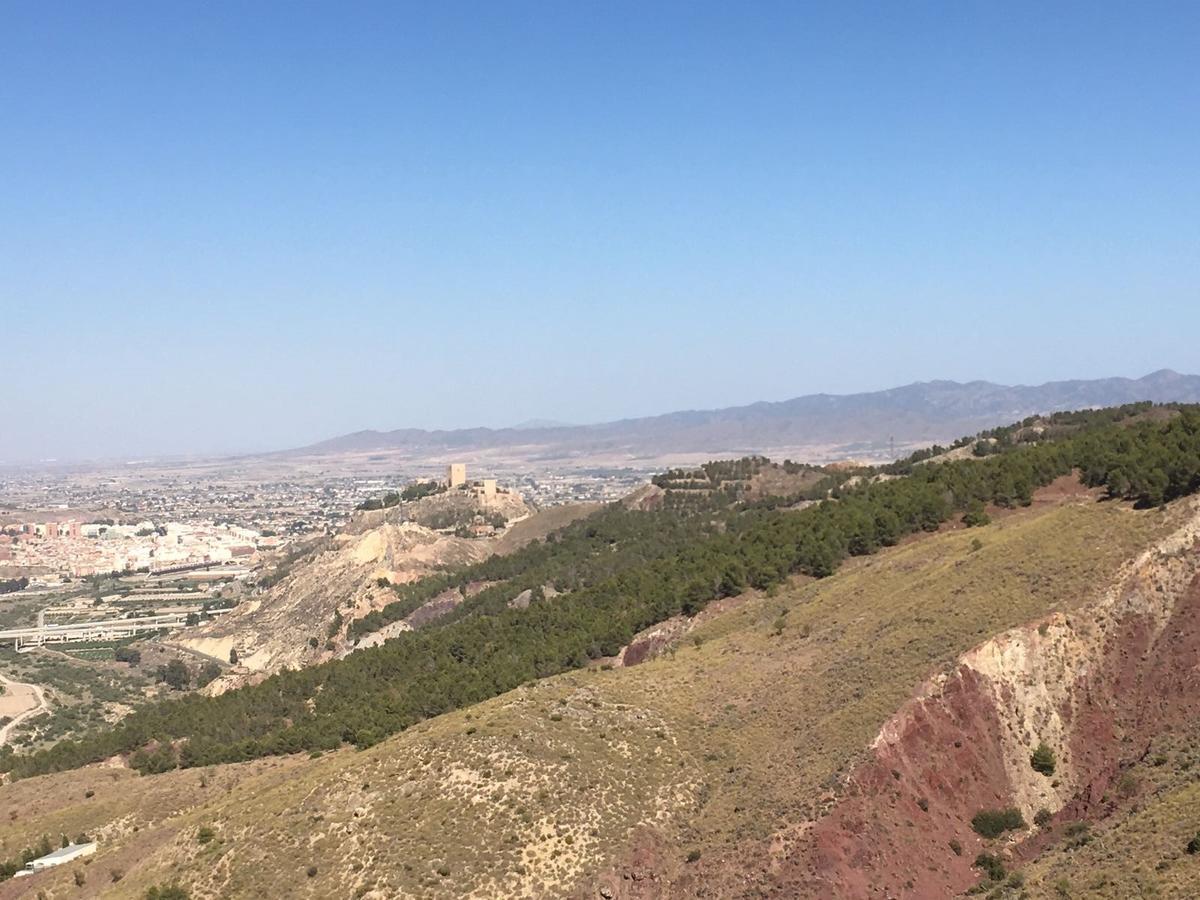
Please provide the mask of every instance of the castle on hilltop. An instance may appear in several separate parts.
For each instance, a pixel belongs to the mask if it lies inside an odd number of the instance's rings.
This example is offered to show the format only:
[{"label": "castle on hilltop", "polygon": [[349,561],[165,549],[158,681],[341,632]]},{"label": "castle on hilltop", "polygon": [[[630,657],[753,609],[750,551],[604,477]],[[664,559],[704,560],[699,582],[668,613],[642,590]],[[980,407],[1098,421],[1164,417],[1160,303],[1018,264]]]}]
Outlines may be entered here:
[{"label": "castle on hilltop", "polygon": [[498,492],[505,493],[508,492],[499,488],[495,478],[472,481],[468,481],[465,463],[452,463],[447,466],[445,484],[447,490],[464,489],[470,490],[476,497],[485,500],[494,499]]}]

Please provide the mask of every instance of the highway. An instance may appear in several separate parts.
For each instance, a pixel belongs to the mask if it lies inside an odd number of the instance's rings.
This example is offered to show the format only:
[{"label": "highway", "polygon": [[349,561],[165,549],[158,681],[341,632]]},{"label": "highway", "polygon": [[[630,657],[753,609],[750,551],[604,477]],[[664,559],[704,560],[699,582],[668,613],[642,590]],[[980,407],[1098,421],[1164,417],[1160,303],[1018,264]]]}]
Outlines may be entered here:
[{"label": "highway", "polygon": [[0,642],[12,641],[15,650],[21,652],[44,644],[92,641],[111,641],[149,631],[168,630],[186,624],[187,612],[174,612],[153,615],[62,624],[41,624],[29,627],[0,630]]}]

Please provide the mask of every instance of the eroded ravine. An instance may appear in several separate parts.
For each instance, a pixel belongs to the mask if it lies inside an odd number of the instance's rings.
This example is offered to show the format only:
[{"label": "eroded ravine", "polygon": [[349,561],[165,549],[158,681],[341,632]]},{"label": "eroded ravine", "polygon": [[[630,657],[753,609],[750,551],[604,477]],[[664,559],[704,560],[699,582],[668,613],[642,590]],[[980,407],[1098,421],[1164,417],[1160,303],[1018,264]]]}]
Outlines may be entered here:
[{"label": "eroded ravine", "polygon": [[[962,656],[953,672],[931,679],[880,731],[870,759],[853,772],[833,810],[815,824],[781,868],[780,879],[814,896],[943,898],[965,890],[979,878],[971,863],[984,845],[969,823],[979,810],[1017,807],[1030,824],[1041,809],[1062,821],[1093,817],[1121,769],[1143,755],[1156,735],[1200,710],[1200,551],[1200,509],[1193,500],[1183,525],[1123,567],[1114,583],[1096,602],[1000,634]],[[1054,750],[1058,762],[1052,778],[1038,773],[1030,765],[1031,750],[1043,740]],[[1010,854],[1037,831],[1032,827],[990,850]]]}]

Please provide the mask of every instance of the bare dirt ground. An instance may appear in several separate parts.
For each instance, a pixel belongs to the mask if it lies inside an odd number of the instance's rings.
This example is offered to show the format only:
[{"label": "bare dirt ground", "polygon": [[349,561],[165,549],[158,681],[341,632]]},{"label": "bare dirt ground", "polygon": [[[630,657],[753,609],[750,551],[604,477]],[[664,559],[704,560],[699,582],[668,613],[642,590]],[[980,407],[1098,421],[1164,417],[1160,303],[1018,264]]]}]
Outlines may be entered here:
[{"label": "bare dirt ground", "polygon": [[39,685],[16,682],[0,675],[0,682],[4,687],[4,692],[0,696],[0,718],[8,717],[12,719],[0,728],[0,746],[5,744],[12,730],[24,720],[40,712],[47,707],[43,690]]}]

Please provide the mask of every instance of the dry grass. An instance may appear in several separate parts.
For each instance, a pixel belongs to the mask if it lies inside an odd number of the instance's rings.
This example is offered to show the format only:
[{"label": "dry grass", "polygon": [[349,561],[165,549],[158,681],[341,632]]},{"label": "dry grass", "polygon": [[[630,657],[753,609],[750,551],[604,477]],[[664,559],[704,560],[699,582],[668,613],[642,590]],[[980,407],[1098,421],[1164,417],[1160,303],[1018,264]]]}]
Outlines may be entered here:
[{"label": "dry grass", "polygon": [[922,681],[989,636],[1057,609],[1072,608],[1095,594],[1122,563],[1155,535],[1166,531],[1174,514],[1136,513],[1114,505],[1087,503],[1017,514],[988,527],[937,535],[852,564],[838,575],[771,598],[758,598],[700,630],[701,647],[684,646],[671,658],[617,674],[613,693],[630,703],[669,709],[675,728],[705,764],[709,801],[685,837],[691,843],[710,844],[757,836],[817,814],[823,797],[858,760],[886,720]]},{"label": "dry grass", "polygon": [[564,504],[545,508],[510,526],[500,538],[495,541],[493,552],[499,555],[504,555],[514,552],[535,540],[543,540],[548,534],[562,529],[574,522],[602,509],[605,504],[597,502]]},{"label": "dry grass", "polygon": [[[429,897],[556,896],[605,867],[625,846],[634,827],[652,821],[681,848],[719,849],[748,838],[763,838],[815,814],[891,713],[929,676],[993,633],[1086,600],[1106,584],[1120,563],[1169,527],[1174,513],[1134,512],[1113,504],[1076,503],[1012,515],[986,528],[944,533],[853,562],[832,578],[757,597],[714,619],[672,654],[633,669],[580,671],[544,681],[425,724],[365,752],[342,751],[317,759],[287,759],[213,769],[204,788],[197,770],[146,778],[107,770],[67,773],[0,788],[0,808],[21,810],[17,821],[0,821],[0,843],[10,852],[46,833],[109,830],[90,870],[101,875],[117,864],[128,874],[116,884],[92,876],[80,892],[69,871],[37,876],[38,888],[84,896],[140,897],[149,885],[179,878],[196,897]],[[217,839],[202,846],[194,836],[202,824],[215,828]]]}]

